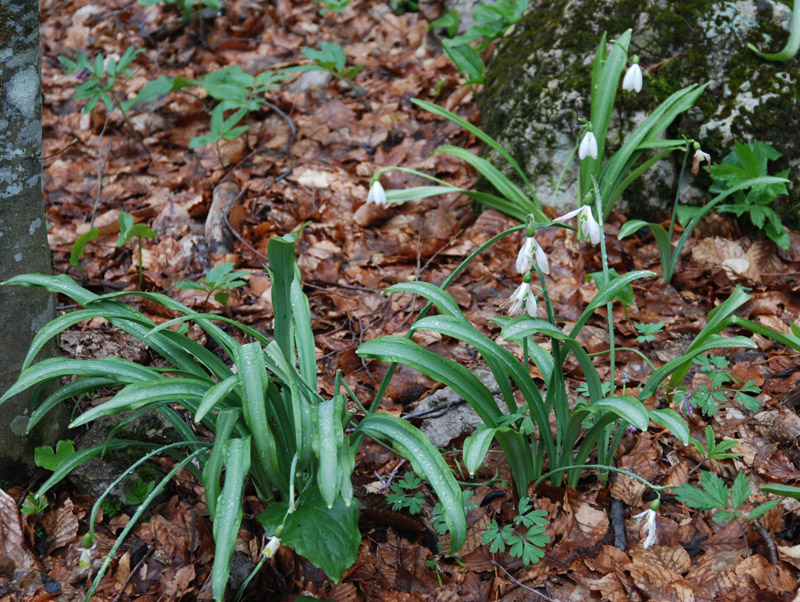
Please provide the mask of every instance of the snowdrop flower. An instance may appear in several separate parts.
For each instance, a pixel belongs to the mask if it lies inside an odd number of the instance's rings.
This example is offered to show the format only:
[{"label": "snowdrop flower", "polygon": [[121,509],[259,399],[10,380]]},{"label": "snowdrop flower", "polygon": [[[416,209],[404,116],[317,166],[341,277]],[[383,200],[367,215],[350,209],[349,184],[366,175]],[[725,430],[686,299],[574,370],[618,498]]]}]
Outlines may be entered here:
[{"label": "snowdrop flower", "polygon": [[699,173],[700,165],[704,160],[707,164],[709,171],[711,166],[711,158],[709,154],[702,151],[699,143],[695,143],[694,147],[695,151],[693,158],[692,173],[696,175]]},{"label": "snowdrop flower", "polygon": [[519,274],[524,274],[532,269],[532,258],[540,268],[543,273],[550,274],[549,262],[546,255],[543,250],[538,244],[533,236],[526,235],[525,241],[518,254],[516,262],[516,268]]},{"label": "snowdrop flower", "polygon": [[367,199],[367,204],[387,205],[386,193],[379,180],[376,179],[372,184],[369,191]]},{"label": "snowdrop flower", "polygon": [[597,140],[590,128],[586,132],[580,144],[579,151],[579,159],[582,160],[588,156],[596,160],[598,156],[598,151]]},{"label": "snowdrop flower", "polygon": [[589,205],[585,205],[556,219],[556,221],[565,221],[573,217],[577,216],[579,229],[583,236],[589,239],[591,243],[596,245],[600,242],[602,234],[602,228],[595,219]]},{"label": "snowdrop flower", "polygon": [[628,91],[640,92],[642,88],[642,72],[640,67],[638,56],[634,55],[633,62],[626,72],[622,85],[623,90]]},{"label": "snowdrop flower", "polygon": [[83,547],[82,545],[79,561],[79,567],[84,570],[88,570],[91,563],[92,553],[96,545],[93,544],[88,547]]},{"label": "snowdrop flower", "polygon": [[274,557],[281,545],[281,538],[274,536],[270,538],[267,544],[264,548],[263,553],[264,556],[269,559]]},{"label": "snowdrop flower", "polygon": [[530,284],[532,277],[530,272],[526,272],[523,277],[523,281],[512,294],[508,302],[509,304],[508,313],[511,317],[521,313],[524,305],[525,309],[530,317],[537,318],[537,307],[535,295]]},{"label": "snowdrop flower", "polygon": [[644,519],[645,523],[642,528],[642,532],[645,536],[645,539],[643,543],[643,548],[647,549],[656,543],[657,536],[657,513],[655,509],[652,509],[652,503],[650,508],[632,517],[635,519]]}]

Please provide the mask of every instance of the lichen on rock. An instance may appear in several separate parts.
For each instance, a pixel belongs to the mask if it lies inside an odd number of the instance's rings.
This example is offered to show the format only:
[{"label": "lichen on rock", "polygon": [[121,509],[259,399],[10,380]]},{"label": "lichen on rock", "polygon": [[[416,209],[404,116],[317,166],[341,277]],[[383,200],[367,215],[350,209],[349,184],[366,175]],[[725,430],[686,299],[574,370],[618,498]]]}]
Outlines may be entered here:
[{"label": "lichen on rock", "polygon": [[[589,119],[591,64],[602,32],[607,30],[609,42],[629,28],[634,30],[629,52],[638,54],[645,74],[644,89],[638,95],[619,90],[607,141],[607,157],[621,145],[628,133],[673,92],[692,84],[711,83],[695,105],[676,120],[666,133],[669,138],[696,138],[717,163],[733,149],[734,141],[768,143],[784,155],[770,166],[774,172],[791,167],[790,197],[779,199],[776,209],[789,225],[797,225],[796,208],[800,199],[800,157],[797,152],[799,60],[777,63],[763,60],[745,47],[750,41],[763,50],[774,51],[783,47],[791,22],[791,8],[774,0],[712,2],[707,0],[543,0],[536,2],[499,45],[487,67],[485,88],[481,98],[483,128],[505,146],[533,179],[539,201],[563,208],[575,206],[577,166],[572,164],[557,195],[552,190],[577,141],[581,118]],[[621,200],[629,215],[646,218],[662,217],[671,206],[683,157],[675,153],[659,163],[624,194]],[[709,176],[686,177],[682,186],[682,201],[708,196]]]}]

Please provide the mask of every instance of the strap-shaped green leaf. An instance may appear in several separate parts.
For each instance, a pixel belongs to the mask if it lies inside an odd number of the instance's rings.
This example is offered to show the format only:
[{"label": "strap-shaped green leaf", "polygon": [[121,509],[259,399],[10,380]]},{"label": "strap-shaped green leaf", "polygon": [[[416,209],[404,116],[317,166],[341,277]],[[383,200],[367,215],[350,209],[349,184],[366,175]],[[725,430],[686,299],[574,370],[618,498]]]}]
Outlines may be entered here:
[{"label": "strap-shaped green leaf", "polygon": [[220,492],[220,479],[225,456],[226,446],[241,415],[241,411],[237,409],[228,409],[219,413],[216,426],[213,448],[204,468],[202,478],[206,499],[207,508],[211,517],[215,517],[217,498]]},{"label": "strap-shaped green leaf", "polygon": [[242,439],[232,439],[227,442],[225,458],[225,482],[221,493],[217,501],[213,524],[213,533],[215,544],[215,556],[211,575],[214,598],[219,601],[223,600],[239,530],[243,516],[242,501],[244,486],[250,467],[250,437]]},{"label": "strap-shaped green leaf", "polygon": [[92,378],[84,378],[73,381],[65,385],[54,392],[38,405],[32,412],[27,425],[27,432],[30,432],[42,418],[48,414],[57,404],[65,400],[102,388],[118,386],[117,382],[111,379],[99,377]]},{"label": "strap-shaped green leaf", "polygon": [[689,445],[690,432],[685,420],[675,411],[669,408],[649,410],[649,416],[651,421],[666,428],[684,445]]},{"label": "strap-shaped green leaf", "polygon": [[315,450],[319,464],[317,480],[320,493],[328,508],[332,508],[339,494],[340,479],[339,470],[340,449],[344,444],[344,438],[341,421],[338,417],[336,411],[336,404],[334,399],[330,399],[319,404],[317,411],[317,431],[315,435]]},{"label": "strap-shaped green leaf", "polygon": [[605,305],[613,300],[618,294],[623,289],[632,282],[637,279],[654,276],[654,272],[647,270],[640,270],[627,273],[612,280],[601,288],[584,310],[570,332],[569,337],[575,339],[583,327],[596,309]]},{"label": "strap-shaped green leaf", "polygon": [[431,302],[435,305],[440,314],[460,317],[466,321],[455,299],[450,294],[443,290],[439,286],[423,281],[411,281],[409,282],[402,282],[391,286],[385,290],[383,294],[402,292],[419,295]]},{"label": "strap-shaped green leaf", "polygon": [[462,455],[465,466],[469,473],[470,477],[474,477],[475,473],[482,464],[490,446],[496,435],[498,428],[481,427],[472,435],[466,438],[463,445]]},{"label": "strap-shaped green leaf", "polygon": [[707,351],[717,348],[729,348],[736,347],[755,348],[756,344],[750,339],[742,336],[724,337],[717,335],[711,335],[699,346],[668,362],[651,374],[651,375],[638,397],[642,401],[653,395],[666,377],[674,373],[669,386],[675,386],[672,381],[677,380],[676,384],[680,383],[675,376],[688,370],[694,358]]},{"label": "strap-shaped green leaf", "polygon": [[382,361],[402,363],[418,370],[427,376],[452,388],[466,401],[470,404],[484,422],[491,426],[496,426],[499,418],[502,414],[488,388],[468,369],[454,361],[441,357],[435,353],[423,348],[415,342],[405,338],[393,336],[386,336],[363,343],[356,352],[358,356],[376,358]]},{"label": "strap-shaped green leaf", "polygon": [[25,390],[31,386],[65,376],[105,377],[113,379],[120,384],[124,384],[145,381],[160,377],[157,371],[138,365],[131,361],[118,358],[109,358],[82,360],[59,358],[50,358],[28,368],[21,373],[19,378],[0,399],[1,403]]},{"label": "strap-shaped green leaf", "polygon": [[215,406],[228,396],[240,382],[238,375],[232,375],[226,379],[215,384],[208,388],[202,399],[194,418],[195,423],[201,423],[207,413],[215,409]]},{"label": "strap-shaped green leaf", "polygon": [[488,161],[463,148],[448,145],[436,149],[435,153],[445,153],[453,155],[461,159],[473,167],[494,186],[499,193],[527,213],[533,213],[537,208],[531,200],[508,178]]},{"label": "strap-shaped green leaf", "polygon": [[101,417],[138,409],[167,401],[181,402],[188,398],[202,399],[210,387],[211,382],[185,378],[169,378],[158,376],[147,381],[132,384],[127,386],[111,399],[86,411],[79,416],[69,425],[71,429]]},{"label": "strap-shaped green leaf", "polygon": [[381,413],[367,416],[357,428],[370,436],[382,439],[389,439],[403,456],[410,462],[415,472],[428,480],[442,505],[442,513],[451,535],[450,553],[456,553],[464,543],[467,528],[465,512],[460,489],[441,454],[420,431],[400,418]]},{"label": "strap-shaped green leaf", "polygon": [[422,100],[414,98],[411,102],[427,111],[445,118],[471,133],[481,140],[485,144],[494,150],[503,157],[506,162],[514,169],[529,190],[533,194],[533,190],[525,173],[514,158],[497,142],[490,136],[475,126],[454,113],[435,104]]},{"label": "strap-shaped green leaf", "polygon": [[284,491],[288,490],[287,475],[283,474],[270,424],[270,418],[267,413],[265,394],[267,387],[267,377],[263,360],[263,353],[259,343],[250,343],[241,346],[238,352],[236,361],[237,371],[242,383],[243,402],[243,415],[252,435],[259,467],[269,477],[270,481]]}]

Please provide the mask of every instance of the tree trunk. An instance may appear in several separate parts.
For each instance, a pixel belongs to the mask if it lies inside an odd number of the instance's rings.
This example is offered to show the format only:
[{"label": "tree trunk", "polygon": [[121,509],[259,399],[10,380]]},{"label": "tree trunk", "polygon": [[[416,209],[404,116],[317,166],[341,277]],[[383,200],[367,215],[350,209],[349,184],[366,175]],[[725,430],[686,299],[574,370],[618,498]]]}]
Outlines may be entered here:
[{"label": "tree trunk", "polygon": [[[0,283],[17,274],[33,272],[51,273],[42,187],[42,93],[40,69],[39,0],[3,0],[0,4],[0,260]],[[15,382],[24,357],[36,332],[54,317],[54,298],[44,290],[15,286],[1,286],[0,293],[0,393],[5,391]],[[34,447],[53,441],[64,428],[64,407],[52,413],[28,436],[26,430],[31,408],[31,395],[23,394],[0,405],[0,478],[19,483],[24,481],[33,465]],[[56,355],[54,343],[45,353]]]}]

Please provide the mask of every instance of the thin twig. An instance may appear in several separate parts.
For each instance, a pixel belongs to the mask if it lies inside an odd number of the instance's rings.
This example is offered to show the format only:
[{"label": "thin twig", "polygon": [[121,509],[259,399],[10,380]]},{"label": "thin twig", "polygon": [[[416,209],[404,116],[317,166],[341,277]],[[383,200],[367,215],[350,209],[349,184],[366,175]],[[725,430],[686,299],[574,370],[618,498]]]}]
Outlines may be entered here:
[{"label": "thin twig", "polygon": [[133,577],[148,557],[152,554],[153,550],[149,549],[142,557],[137,563],[129,572],[122,585],[118,593],[111,602],[119,602],[127,586]]},{"label": "thin twig", "polygon": [[539,592],[523,583],[518,580],[514,577],[500,564],[494,560],[490,560],[491,564],[500,569],[512,583],[536,595],[549,602],[559,602],[556,600]]},{"label": "thin twig", "polygon": [[774,566],[778,566],[780,563],[776,544],[770,534],[760,521],[759,518],[751,522],[755,530],[761,537],[764,543],[767,548],[770,561]]},{"label": "thin twig", "polygon": [[243,238],[232,226],[229,221],[228,217],[225,213],[221,213],[225,223],[235,237],[251,251],[263,260],[269,264],[269,259],[258,251]]},{"label": "thin twig", "polygon": [[103,138],[108,122],[108,112],[106,112],[104,124],[99,136],[98,149],[97,184],[97,193],[92,212],[90,224],[90,229],[94,228],[94,222],[98,205],[101,197],[103,174],[108,157],[112,148],[113,140],[109,140],[109,142],[105,156],[101,161],[102,153],[102,146]]}]

